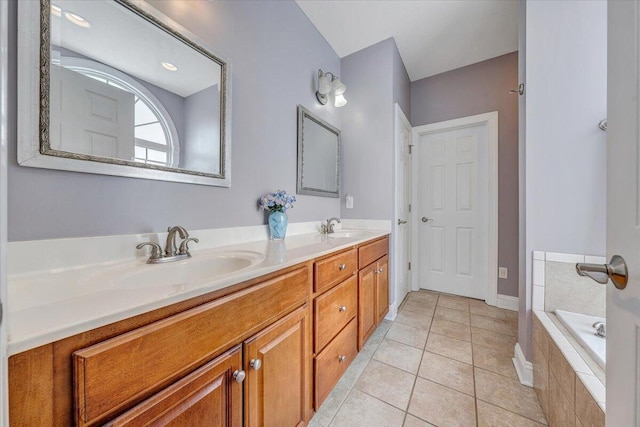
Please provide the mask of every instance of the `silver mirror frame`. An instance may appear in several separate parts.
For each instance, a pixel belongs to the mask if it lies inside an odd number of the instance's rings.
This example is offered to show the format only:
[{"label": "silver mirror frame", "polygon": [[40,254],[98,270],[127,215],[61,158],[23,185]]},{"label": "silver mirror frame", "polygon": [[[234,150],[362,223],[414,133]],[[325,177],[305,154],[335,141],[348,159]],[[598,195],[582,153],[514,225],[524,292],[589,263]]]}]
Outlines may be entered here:
[{"label": "silver mirror frame", "polygon": [[231,65],[229,60],[215,51],[202,40],[142,0],[113,0],[175,37],[207,57],[221,65],[221,87],[222,91],[221,106],[220,147],[220,175],[154,165],[141,165],[134,162],[55,150],[51,149],[49,143],[49,113],[50,21],[50,0],[18,1],[18,163],[23,166],[138,178],[225,187],[231,187]]},{"label": "silver mirror frame", "polygon": [[[318,117],[301,105],[297,105],[297,112],[298,119],[297,124],[297,194],[336,198],[340,198],[340,179],[341,157],[341,131],[324,120]],[[322,189],[307,187],[303,187],[303,183],[304,165],[303,161],[304,145],[304,118],[308,118],[337,136],[337,174],[337,191],[330,191]]]}]

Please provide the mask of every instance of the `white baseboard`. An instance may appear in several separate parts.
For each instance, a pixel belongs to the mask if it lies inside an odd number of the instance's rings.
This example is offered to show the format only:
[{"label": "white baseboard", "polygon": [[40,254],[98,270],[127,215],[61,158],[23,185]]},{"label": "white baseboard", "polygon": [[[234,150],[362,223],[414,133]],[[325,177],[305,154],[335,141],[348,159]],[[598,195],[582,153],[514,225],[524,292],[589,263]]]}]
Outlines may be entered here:
[{"label": "white baseboard", "polygon": [[496,301],[496,305],[497,307],[514,311],[519,311],[519,298],[511,296],[498,294]]},{"label": "white baseboard", "polygon": [[516,343],[514,351],[514,357],[512,360],[518,376],[520,383],[526,386],[533,387],[533,367],[531,362],[527,361],[518,343]]},{"label": "white baseboard", "polygon": [[389,310],[386,316],[385,317],[386,320],[394,321],[396,318],[398,313],[398,309],[397,302],[395,302],[389,306]]}]

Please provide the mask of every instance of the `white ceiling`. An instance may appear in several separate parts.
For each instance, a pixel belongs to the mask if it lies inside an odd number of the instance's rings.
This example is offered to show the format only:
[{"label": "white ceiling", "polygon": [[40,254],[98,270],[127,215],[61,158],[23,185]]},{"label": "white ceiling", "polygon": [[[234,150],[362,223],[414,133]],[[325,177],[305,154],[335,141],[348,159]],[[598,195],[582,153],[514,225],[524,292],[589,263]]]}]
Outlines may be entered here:
[{"label": "white ceiling", "polygon": [[518,19],[518,0],[304,0],[295,0],[300,7],[341,58],[391,37],[395,40],[411,81],[413,81],[516,51],[518,47],[517,23]]}]

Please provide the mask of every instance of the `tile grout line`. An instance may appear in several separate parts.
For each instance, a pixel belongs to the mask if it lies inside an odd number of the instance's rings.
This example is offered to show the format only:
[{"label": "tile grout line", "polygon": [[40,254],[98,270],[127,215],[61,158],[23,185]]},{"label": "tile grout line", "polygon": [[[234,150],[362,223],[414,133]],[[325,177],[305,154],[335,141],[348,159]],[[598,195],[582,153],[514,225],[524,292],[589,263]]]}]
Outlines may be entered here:
[{"label": "tile grout line", "polygon": [[[405,413],[405,422],[407,417],[410,413],[409,414],[409,409],[415,390],[415,388],[424,356],[425,351],[429,336],[431,333],[431,329],[433,325],[433,321],[434,317],[432,316],[424,346],[422,350],[422,354],[420,358],[420,362],[418,365],[418,369],[415,376],[413,387],[412,387],[409,399]],[[438,295],[436,298],[436,307],[440,296]],[[415,415],[411,414],[413,416],[417,418],[422,420],[423,419]],[[429,421],[425,420],[424,421],[431,424]],[[434,312],[435,315],[435,309]]]}]

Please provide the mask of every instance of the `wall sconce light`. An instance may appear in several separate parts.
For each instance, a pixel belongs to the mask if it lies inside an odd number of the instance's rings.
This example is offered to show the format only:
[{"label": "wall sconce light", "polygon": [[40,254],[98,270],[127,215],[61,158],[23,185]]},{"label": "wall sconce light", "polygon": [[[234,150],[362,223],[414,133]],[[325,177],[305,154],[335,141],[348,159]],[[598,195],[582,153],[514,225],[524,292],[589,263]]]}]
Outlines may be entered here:
[{"label": "wall sconce light", "polygon": [[318,89],[316,93],[316,98],[320,104],[325,105],[328,103],[330,94],[333,94],[334,98],[334,107],[340,107],[346,105],[347,101],[343,94],[347,88],[345,84],[340,81],[332,72],[326,72],[326,73],[319,69],[318,74]]}]

